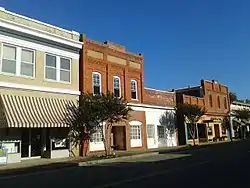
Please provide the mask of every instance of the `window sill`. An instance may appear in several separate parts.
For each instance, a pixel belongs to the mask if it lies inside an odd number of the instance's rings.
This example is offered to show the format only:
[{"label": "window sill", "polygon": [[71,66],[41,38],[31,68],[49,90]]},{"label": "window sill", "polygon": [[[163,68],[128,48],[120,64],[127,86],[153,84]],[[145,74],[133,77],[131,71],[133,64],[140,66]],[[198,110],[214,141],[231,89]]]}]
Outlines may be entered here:
[{"label": "window sill", "polygon": [[0,75],[8,76],[12,77],[16,77],[30,79],[36,79],[36,77],[32,77],[23,75],[19,75],[10,73],[0,72]]},{"label": "window sill", "polygon": [[139,99],[131,99],[131,101],[139,101]]},{"label": "window sill", "polygon": [[59,84],[71,85],[71,82],[67,82],[59,81],[50,79],[46,79],[45,77],[44,82],[58,83]]}]

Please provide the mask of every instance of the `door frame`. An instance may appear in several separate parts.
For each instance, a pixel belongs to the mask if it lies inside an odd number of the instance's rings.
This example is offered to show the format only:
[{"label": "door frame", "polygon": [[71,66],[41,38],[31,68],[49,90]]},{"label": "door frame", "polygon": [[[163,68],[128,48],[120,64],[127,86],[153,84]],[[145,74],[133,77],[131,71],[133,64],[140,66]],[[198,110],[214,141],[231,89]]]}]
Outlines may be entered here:
[{"label": "door frame", "polygon": [[[28,133],[29,137],[29,141],[28,152],[28,157],[21,157],[21,160],[36,159],[37,159],[41,158],[41,154],[40,156],[33,156],[32,158],[31,153],[31,149],[32,151],[31,144],[31,134],[32,128],[28,128],[29,135]],[[42,132],[41,133],[42,135]]]}]

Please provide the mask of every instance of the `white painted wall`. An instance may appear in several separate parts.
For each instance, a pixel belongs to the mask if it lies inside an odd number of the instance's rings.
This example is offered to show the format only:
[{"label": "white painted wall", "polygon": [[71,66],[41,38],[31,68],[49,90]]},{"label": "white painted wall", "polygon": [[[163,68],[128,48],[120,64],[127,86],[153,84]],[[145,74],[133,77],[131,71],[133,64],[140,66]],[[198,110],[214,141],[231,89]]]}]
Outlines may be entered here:
[{"label": "white painted wall", "polygon": [[[157,108],[156,106],[152,106],[152,108],[148,108],[151,106],[147,105],[147,108],[145,107],[131,106],[132,109],[136,111],[145,111],[146,117],[146,124],[149,125],[154,125],[154,138],[147,138],[147,142],[148,148],[154,148],[170,146],[176,146],[177,144],[176,137],[176,133],[172,135],[172,137],[171,138],[168,134],[167,137],[167,139],[159,139],[158,136],[157,126],[161,124],[160,123],[159,120],[161,116],[167,109],[170,110],[169,108]],[[165,130],[166,132],[168,131],[166,130]],[[173,111],[173,108],[172,109]]]}]

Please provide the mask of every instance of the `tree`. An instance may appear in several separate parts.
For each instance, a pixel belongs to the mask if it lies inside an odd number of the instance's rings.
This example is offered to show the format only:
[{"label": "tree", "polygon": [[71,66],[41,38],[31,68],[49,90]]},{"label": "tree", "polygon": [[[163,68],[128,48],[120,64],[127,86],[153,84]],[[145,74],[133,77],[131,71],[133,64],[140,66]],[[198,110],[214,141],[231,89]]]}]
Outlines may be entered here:
[{"label": "tree", "polygon": [[230,92],[229,93],[230,103],[231,103],[238,100],[237,97],[236,93]]},{"label": "tree", "polygon": [[102,110],[100,106],[101,105],[96,104],[100,97],[96,95],[94,95],[90,93],[84,93],[79,97],[78,104],[76,105],[69,105],[68,108],[66,115],[66,121],[70,128],[70,132],[69,133],[68,138],[73,147],[81,146],[78,148],[81,149],[79,150],[80,156],[88,154],[87,153],[89,140],[90,140],[91,135],[97,131],[99,127],[99,125],[101,121],[101,115]]},{"label": "tree", "polygon": [[[172,139],[172,138],[176,131],[176,114],[174,112],[170,111],[169,112],[168,110],[164,112],[161,116],[159,120],[159,121],[161,125],[165,126],[167,135],[168,136]],[[173,146],[173,143],[172,144]]]},{"label": "tree", "polygon": [[238,125],[239,128],[241,132],[241,138],[245,139],[245,133],[246,125],[244,121],[249,121],[250,119],[250,110],[246,108],[242,108],[244,109],[237,109],[232,111],[232,116],[243,123]]},{"label": "tree", "polygon": [[228,130],[229,132],[230,141],[232,142],[232,132],[230,122],[230,116],[227,116],[223,118],[222,123],[222,128]]},{"label": "tree", "polygon": [[177,104],[177,113],[183,115],[185,119],[185,122],[189,124],[188,129],[188,131],[193,140],[193,145],[196,145],[195,140],[195,138],[197,134],[197,123],[200,119],[206,112],[205,108],[202,107],[198,105],[194,104],[189,104],[183,103],[185,104]]},{"label": "tree", "polygon": [[68,118],[68,123],[71,127],[70,136],[73,143],[83,145],[82,143],[88,143],[90,139],[92,134],[97,131],[101,131],[102,133],[103,141],[106,155],[111,155],[111,135],[112,127],[114,124],[128,119],[131,108],[128,107],[126,101],[121,98],[115,97],[113,93],[107,92],[107,94],[102,93],[98,95],[94,95],[91,93],[85,93],[81,95],[77,107],[72,105],[69,109]]},{"label": "tree", "polygon": [[107,94],[101,94],[99,103],[101,107],[102,111],[102,122],[106,122],[103,131],[103,140],[105,148],[105,152],[107,156],[111,155],[112,154],[111,147],[111,138],[112,126],[117,123],[123,121],[125,121],[129,119],[129,113],[133,110],[129,107],[128,107],[127,103],[124,99],[120,98],[118,98],[112,93],[108,91]]}]

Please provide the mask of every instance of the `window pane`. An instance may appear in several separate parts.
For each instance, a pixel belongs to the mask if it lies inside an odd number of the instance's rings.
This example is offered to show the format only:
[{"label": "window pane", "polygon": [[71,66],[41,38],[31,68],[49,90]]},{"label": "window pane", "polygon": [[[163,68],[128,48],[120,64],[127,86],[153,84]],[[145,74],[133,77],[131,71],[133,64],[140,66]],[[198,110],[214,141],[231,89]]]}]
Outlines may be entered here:
[{"label": "window pane", "polygon": [[119,78],[114,78],[114,88],[119,89],[120,87],[120,82]]},{"label": "window pane", "polygon": [[137,99],[137,95],[136,92],[132,91],[131,94],[131,98],[133,99]]},{"label": "window pane", "polygon": [[100,94],[100,86],[94,86],[94,90],[93,93],[96,94]]},{"label": "window pane", "polygon": [[48,66],[56,68],[56,56],[54,56],[46,54],[46,66]]},{"label": "window pane", "polygon": [[21,75],[29,76],[33,77],[33,76],[34,66],[33,68],[34,65],[33,64],[25,63],[21,63]]},{"label": "window pane", "polygon": [[22,49],[21,60],[23,62],[28,62],[33,63],[34,59],[34,52],[32,51]]},{"label": "window pane", "polygon": [[7,60],[3,59],[2,62],[2,72],[16,74],[16,61],[11,60]]},{"label": "window pane", "polygon": [[70,82],[70,71],[66,71],[62,70],[60,72],[60,80],[63,81]]},{"label": "window pane", "polygon": [[136,90],[136,82],[135,81],[131,81],[131,90],[134,91]]},{"label": "window pane", "polygon": [[93,85],[96,86],[100,86],[100,75],[98,74],[93,74]]},{"label": "window pane", "polygon": [[47,79],[57,80],[56,79],[56,69],[54,68],[50,68],[46,67],[46,75],[45,75]]},{"label": "window pane", "polygon": [[61,69],[70,70],[70,60],[68,59],[61,58],[60,67]]},{"label": "window pane", "polygon": [[6,59],[11,60],[15,60],[16,58],[16,48],[15,47],[7,46],[4,45],[3,48],[3,58]]},{"label": "window pane", "polygon": [[118,89],[114,89],[114,96],[116,97],[120,97],[120,90]]},{"label": "window pane", "polygon": [[150,138],[154,138],[154,125],[147,125],[147,137]]}]

